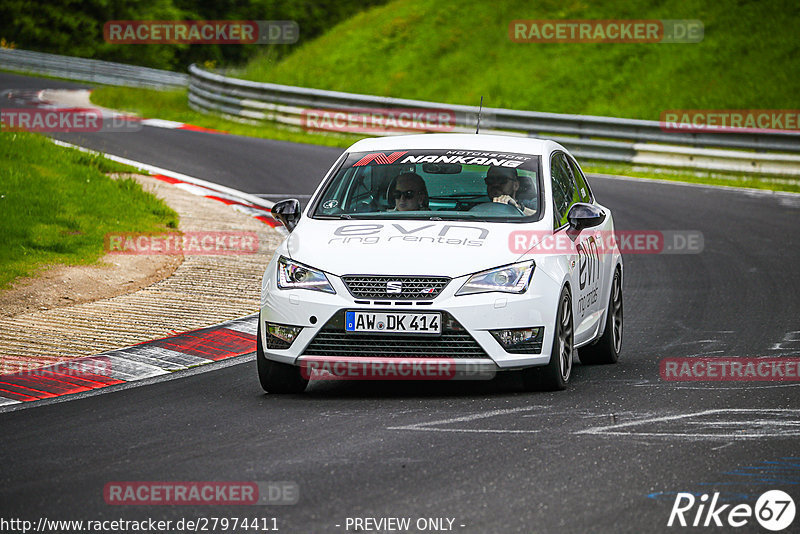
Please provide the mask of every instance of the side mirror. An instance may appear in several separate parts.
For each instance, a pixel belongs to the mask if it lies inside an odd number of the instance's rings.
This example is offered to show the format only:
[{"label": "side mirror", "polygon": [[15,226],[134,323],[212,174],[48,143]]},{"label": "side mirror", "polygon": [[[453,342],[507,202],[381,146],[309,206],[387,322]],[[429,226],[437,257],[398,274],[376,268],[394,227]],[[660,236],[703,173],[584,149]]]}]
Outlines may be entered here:
[{"label": "side mirror", "polygon": [[570,209],[567,216],[568,221],[572,228],[578,231],[588,228],[600,225],[605,220],[606,216],[605,212],[599,208],[591,204],[585,203],[575,203]]},{"label": "side mirror", "polygon": [[295,228],[301,216],[301,209],[299,201],[295,199],[289,199],[275,203],[271,209],[272,216],[283,224],[290,233]]}]

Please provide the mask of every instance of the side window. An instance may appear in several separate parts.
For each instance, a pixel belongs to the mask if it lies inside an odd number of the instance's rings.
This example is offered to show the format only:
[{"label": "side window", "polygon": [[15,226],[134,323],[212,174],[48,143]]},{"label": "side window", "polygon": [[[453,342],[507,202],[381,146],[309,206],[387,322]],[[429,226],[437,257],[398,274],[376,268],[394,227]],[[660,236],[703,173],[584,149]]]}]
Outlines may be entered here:
[{"label": "side window", "polygon": [[560,227],[567,224],[567,214],[571,205],[575,202],[574,198],[576,193],[570,170],[566,162],[562,153],[554,153],[551,157],[551,171],[555,218],[554,224],[556,228]]},{"label": "side window", "polygon": [[577,196],[580,202],[592,203],[592,195],[584,176],[576,161],[571,158],[567,157],[567,160],[575,182],[577,186]]}]

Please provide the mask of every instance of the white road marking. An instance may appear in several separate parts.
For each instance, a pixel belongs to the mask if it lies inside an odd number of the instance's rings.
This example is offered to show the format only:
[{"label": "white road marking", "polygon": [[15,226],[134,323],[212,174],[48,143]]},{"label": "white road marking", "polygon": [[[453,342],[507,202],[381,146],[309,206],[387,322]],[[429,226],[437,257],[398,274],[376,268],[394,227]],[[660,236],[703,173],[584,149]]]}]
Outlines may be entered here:
[{"label": "white road marking", "polygon": [[393,427],[388,427],[387,430],[405,430],[424,431],[447,432],[484,433],[536,433],[540,430],[482,429],[437,428],[432,427],[435,425],[441,425],[468,422],[503,415],[548,408],[550,406],[528,406],[519,408],[492,410],[494,411],[484,412],[458,417],[414,424],[410,425]]},{"label": "white road marking", "polygon": [[10,399],[4,397],[0,397],[0,406],[15,404],[19,404],[21,401]]},{"label": "white road marking", "polygon": [[734,442],[730,442],[716,447],[712,447],[711,450],[719,450],[730,446],[734,444]]},{"label": "white road marking", "polygon": [[737,385],[733,385],[729,387],[717,386],[707,385],[709,386],[682,386],[675,383],[668,383],[651,383],[633,384],[637,387],[669,387],[673,389],[702,390],[732,390],[755,389],[763,389],[787,387],[796,387],[800,386],[800,382],[790,383],[777,383],[765,385],[760,385],[744,382],[736,382]]},{"label": "white road marking", "polygon": [[[751,425],[778,426],[800,426],[800,420],[796,421],[761,420],[750,420],[745,423]],[[687,421],[686,424],[693,425],[709,426],[713,427],[738,426],[742,425],[743,421]]]},{"label": "white road marking", "polygon": [[141,122],[142,124],[154,127],[172,129],[176,129],[184,126],[184,123],[161,119],[143,119]]},{"label": "white road marking", "polygon": [[281,200],[286,199],[309,199],[314,195],[310,195],[304,194],[304,195],[292,193],[280,194],[274,194],[270,193],[266,194],[262,194],[252,194],[255,196],[261,198],[268,199],[271,197],[276,198]]},{"label": "white road marking", "polygon": [[[782,341],[774,344],[768,349],[774,351],[778,350],[783,351],[788,351],[792,354],[800,353],[800,331],[789,331],[783,337]],[[785,343],[791,345],[790,347],[784,347]]]},{"label": "white road marking", "polygon": [[715,351],[710,351],[692,354],[685,356],[687,358],[704,356],[706,355],[720,353],[724,353],[728,351],[722,350],[713,350]]},{"label": "white road marking", "polygon": [[[731,426],[740,425],[748,430],[729,434],[722,434],[695,432],[673,432],[667,431],[651,432],[632,430],[623,432],[621,429],[655,423],[675,422],[686,419],[712,415],[745,415],[749,414],[760,415],[771,414],[777,416],[788,415],[800,418],[800,410],[796,409],[714,409],[691,413],[642,419],[608,426],[595,427],[576,432],[576,434],[646,437],[660,437],[702,439],[722,439],[726,440],[753,439],[772,437],[780,438],[800,436],[800,428],[796,430],[783,430],[779,428],[796,422],[800,426],[800,419],[787,421],[758,419],[753,421],[744,420],[716,421],[701,422],[685,421],[690,424],[721,425],[729,422]],[[771,427],[779,427],[770,431],[766,431],[747,427],[767,423]]]}]

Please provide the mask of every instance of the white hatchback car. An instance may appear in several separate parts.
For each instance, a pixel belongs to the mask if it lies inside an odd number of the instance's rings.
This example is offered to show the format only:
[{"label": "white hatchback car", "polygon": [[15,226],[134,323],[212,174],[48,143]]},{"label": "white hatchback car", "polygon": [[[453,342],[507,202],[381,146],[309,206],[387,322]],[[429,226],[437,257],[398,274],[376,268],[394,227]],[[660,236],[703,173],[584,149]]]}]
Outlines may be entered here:
[{"label": "white hatchback car", "polygon": [[571,376],[574,352],[580,347],[579,359],[586,364],[617,362],[622,340],[622,258],[614,240],[611,212],[597,203],[578,164],[565,148],[553,141],[478,134],[428,134],[367,139],[353,144],[333,165],[303,211],[294,199],[277,202],[271,212],[290,231],[267,267],[262,283],[257,352],[259,379],[265,391],[277,393],[303,392],[310,378],[326,376],[369,379],[414,379],[487,377],[496,371],[519,370],[526,390],[564,390]]}]

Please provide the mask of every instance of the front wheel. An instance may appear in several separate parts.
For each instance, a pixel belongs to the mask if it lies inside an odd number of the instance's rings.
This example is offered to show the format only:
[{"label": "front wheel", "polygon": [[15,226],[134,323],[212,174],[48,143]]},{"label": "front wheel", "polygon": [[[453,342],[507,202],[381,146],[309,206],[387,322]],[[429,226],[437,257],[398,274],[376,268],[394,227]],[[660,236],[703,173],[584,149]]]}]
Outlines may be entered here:
[{"label": "front wheel", "polygon": [[528,368],[522,371],[523,384],[526,391],[551,391],[564,390],[571,376],[572,364],[574,350],[573,321],[571,302],[571,294],[565,286],[562,290],[556,315],[553,344],[549,363],[545,366]]},{"label": "front wheel", "polygon": [[257,347],[256,356],[259,379],[262,387],[267,393],[302,393],[307,387],[308,381],[302,377],[300,367],[273,361],[266,358],[263,351],[261,331],[261,320],[259,316],[259,322],[257,334]]},{"label": "front wheel", "polygon": [[614,274],[608,307],[606,323],[603,334],[595,344],[581,348],[578,352],[581,363],[585,365],[600,364],[612,364],[617,362],[621,350],[623,327],[623,308],[621,271],[617,269]]}]

